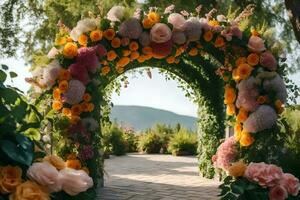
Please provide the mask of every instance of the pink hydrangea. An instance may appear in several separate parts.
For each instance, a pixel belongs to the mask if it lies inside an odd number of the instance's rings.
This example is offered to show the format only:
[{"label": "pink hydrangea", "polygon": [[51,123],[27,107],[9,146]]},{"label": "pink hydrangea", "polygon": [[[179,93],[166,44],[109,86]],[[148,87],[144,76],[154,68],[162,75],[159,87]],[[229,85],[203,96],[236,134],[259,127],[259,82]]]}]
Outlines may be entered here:
[{"label": "pink hydrangea", "polygon": [[251,36],[248,42],[248,49],[252,52],[260,53],[261,52],[265,50],[266,50],[266,48],[264,42],[260,37],[256,36]]},{"label": "pink hydrangea", "polygon": [[235,159],[237,154],[236,142],[234,137],[232,136],[224,141],[218,148],[217,153],[213,156],[212,160],[215,167],[220,168],[226,170],[230,167],[232,162],[234,162]]},{"label": "pink hydrangea", "polygon": [[81,65],[85,66],[88,71],[91,72],[95,73],[99,64],[98,58],[96,54],[95,48],[91,48],[83,47],[78,50],[78,55],[76,59],[76,62]]},{"label": "pink hydrangea", "polygon": [[125,21],[120,25],[118,34],[122,36],[122,37],[126,37],[130,39],[138,39],[141,34],[143,29],[142,28],[141,24],[139,20],[135,18],[132,18]]},{"label": "pink hydrangea", "polygon": [[186,36],[189,41],[195,41],[199,40],[202,32],[202,28],[201,24],[198,19],[198,18],[193,17],[189,19],[184,23],[183,29],[184,27],[184,32]]},{"label": "pink hydrangea", "polygon": [[271,164],[267,164],[263,162],[259,162],[261,163],[250,163],[247,168],[244,174],[244,177],[251,181],[256,182],[261,186],[265,188],[268,187],[272,187],[276,186],[282,177],[283,175],[282,169],[279,167],[275,165]]},{"label": "pink hydrangea", "polygon": [[269,200],[285,200],[288,196],[288,194],[286,190],[283,186],[279,185],[276,186],[270,189],[268,196],[269,196]]},{"label": "pink hydrangea", "polygon": [[236,106],[239,108],[243,108],[248,111],[255,111],[258,107],[259,105],[257,101],[257,97],[259,96],[259,93],[257,85],[255,83],[255,79],[254,77],[250,77],[250,78],[243,80],[237,86],[239,91],[236,103]]},{"label": "pink hydrangea", "polygon": [[172,41],[170,40],[164,43],[158,43],[152,42],[150,45],[152,48],[153,53],[157,55],[163,56],[167,56],[167,55],[171,54],[172,50]]},{"label": "pink hydrangea", "polygon": [[265,52],[261,54],[260,59],[260,64],[264,67],[272,71],[276,71],[277,67],[277,63],[276,59],[272,53],[268,52]]},{"label": "pink hydrangea", "polygon": [[276,94],[276,99],[279,99],[282,103],[286,103],[288,95],[287,92],[286,86],[283,79],[277,74],[275,77],[269,80],[270,79],[266,79],[263,83],[263,88],[268,92],[275,92]]},{"label": "pink hydrangea", "polygon": [[254,133],[262,131],[266,129],[270,129],[271,128],[276,124],[277,118],[277,114],[275,110],[270,106],[266,105],[261,105],[256,111],[252,113],[244,123],[244,129],[248,132]]},{"label": "pink hydrangea", "polygon": [[77,80],[73,80],[69,81],[69,86],[67,92],[64,93],[62,97],[63,101],[69,104],[73,105],[78,103],[81,102],[86,89],[82,82]]},{"label": "pink hydrangea", "polygon": [[140,35],[139,39],[139,43],[143,46],[149,46],[150,42],[151,44],[150,36],[148,32],[145,31]]},{"label": "pink hydrangea", "polygon": [[183,32],[179,32],[175,31],[177,32],[173,32],[172,37],[172,39],[175,44],[179,44],[180,45],[185,43],[186,41],[186,37],[184,33]]},{"label": "pink hydrangea", "polygon": [[156,43],[164,43],[170,40],[172,36],[172,34],[171,29],[165,24],[161,23],[157,23],[151,28],[150,35],[151,41],[155,42]]},{"label": "pink hydrangea", "polygon": [[294,176],[294,175],[288,173],[284,173],[282,178],[280,182],[281,185],[285,188],[288,193],[289,194],[293,196],[297,196],[298,195],[300,186],[299,179]]},{"label": "pink hydrangea", "polygon": [[71,75],[74,79],[76,79],[80,81],[85,85],[89,83],[90,80],[89,75],[87,70],[84,66],[77,63],[73,63],[75,64],[72,64],[69,68]]},{"label": "pink hydrangea", "polygon": [[168,19],[168,23],[172,24],[173,28],[173,29],[178,30],[182,30],[183,28],[184,23],[185,25],[186,20],[181,14],[175,13],[173,13],[169,15]]}]

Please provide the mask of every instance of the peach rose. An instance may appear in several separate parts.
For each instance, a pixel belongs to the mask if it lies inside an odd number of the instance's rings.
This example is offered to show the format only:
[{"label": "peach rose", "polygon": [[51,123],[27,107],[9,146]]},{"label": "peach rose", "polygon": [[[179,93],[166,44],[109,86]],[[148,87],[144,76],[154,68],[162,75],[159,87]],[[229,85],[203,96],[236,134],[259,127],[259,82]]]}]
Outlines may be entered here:
[{"label": "peach rose", "polygon": [[266,48],[264,44],[264,42],[260,37],[256,36],[251,36],[248,42],[248,47],[250,51],[258,53],[263,51],[267,49]]},{"label": "peach rose", "polygon": [[50,200],[49,194],[44,191],[43,190],[38,184],[32,181],[26,181],[26,182],[21,184],[17,187],[15,192],[11,195],[9,196],[9,200]]},{"label": "peach rose", "polygon": [[156,23],[152,28],[150,32],[150,36],[151,40],[152,41],[156,43],[162,43],[166,42],[170,40],[172,35],[171,29],[166,25],[162,23]]},{"label": "peach rose", "polygon": [[274,187],[269,191],[269,195],[268,195],[270,200],[285,200],[288,196],[288,194],[284,187],[280,185],[278,185]]},{"label": "peach rose", "polygon": [[58,178],[58,172],[56,168],[54,167],[49,163],[45,161],[46,162],[40,162],[32,164],[29,168],[27,172],[27,175],[30,179],[35,181],[41,185],[46,187],[49,192],[56,192],[60,191],[62,187],[60,182]]},{"label": "peach rose", "polygon": [[265,52],[261,54],[260,60],[260,64],[264,67],[272,71],[276,71],[277,67],[277,62],[275,58],[272,53],[268,52]]},{"label": "peach rose", "polygon": [[65,168],[59,172],[59,177],[60,181],[62,184],[62,189],[68,194],[72,196],[74,196],[80,193],[85,191],[93,186],[93,182],[92,178],[88,176],[86,172],[82,170],[76,170],[69,168]]},{"label": "peach rose", "polygon": [[231,176],[238,177],[243,176],[245,171],[247,167],[247,165],[242,161],[237,161],[239,162],[232,163],[232,164],[228,169],[228,174]]},{"label": "peach rose", "polygon": [[66,166],[66,164],[63,159],[57,156],[53,155],[49,155],[49,156],[44,157],[43,161],[47,161],[48,162],[52,165],[58,170],[64,169]]},{"label": "peach rose", "polygon": [[297,179],[294,175],[287,173],[285,173],[282,178],[280,184],[286,189],[289,194],[293,196],[297,196],[299,192],[300,185],[299,183],[299,179]]},{"label": "peach rose", "polygon": [[7,166],[3,167],[0,167],[0,193],[2,194],[6,194],[10,193],[16,189],[16,187],[22,183],[22,170],[20,167],[16,166],[15,167],[11,166]]},{"label": "peach rose", "polygon": [[176,13],[173,13],[169,15],[168,19],[168,23],[169,23],[173,25],[173,29],[180,30],[182,30],[183,26],[186,21],[184,17],[180,14]]}]

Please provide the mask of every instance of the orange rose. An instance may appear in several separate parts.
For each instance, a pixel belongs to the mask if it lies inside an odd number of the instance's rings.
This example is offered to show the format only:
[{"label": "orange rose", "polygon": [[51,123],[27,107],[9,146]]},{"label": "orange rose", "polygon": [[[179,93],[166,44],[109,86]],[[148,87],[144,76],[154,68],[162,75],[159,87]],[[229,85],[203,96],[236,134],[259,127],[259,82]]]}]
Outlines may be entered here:
[{"label": "orange rose", "polygon": [[59,90],[63,93],[67,91],[69,86],[68,85],[68,81],[64,80],[65,81],[61,81],[59,84]]},{"label": "orange rose", "polygon": [[130,60],[130,58],[128,57],[122,57],[117,63],[117,67],[124,67],[129,64]]},{"label": "orange rose", "polygon": [[246,121],[248,117],[248,113],[245,109],[241,108],[239,111],[238,115],[237,116],[237,120],[236,118],[237,121],[242,123],[242,122]]},{"label": "orange rose", "polygon": [[227,104],[226,114],[230,116],[236,115],[235,114],[235,105],[233,104]]},{"label": "orange rose", "polygon": [[242,64],[247,62],[247,58],[245,57],[239,57],[236,61],[235,63],[237,67],[238,66]]},{"label": "orange rose", "polygon": [[251,145],[254,141],[254,139],[251,135],[251,134],[245,131],[242,131],[240,141],[239,141],[241,146],[246,147]]},{"label": "orange rose", "polygon": [[77,53],[78,48],[76,44],[71,42],[68,42],[64,47],[63,51],[63,55],[67,58],[71,58],[70,59],[75,57],[76,55],[77,57],[78,51]]},{"label": "orange rose", "polygon": [[213,38],[213,32],[211,31],[206,31],[203,36],[205,41],[208,42],[212,40]]},{"label": "orange rose", "polygon": [[159,22],[160,20],[160,15],[155,12],[149,12],[147,16],[150,21],[154,24]]},{"label": "orange rose", "polygon": [[101,40],[103,36],[103,32],[102,31],[97,29],[98,30],[95,30],[90,33],[90,37],[93,42],[100,41]]},{"label": "orange rose", "polygon": [[119,48],[121,46],[121,42],[120,38],[114,37],[116,38],[113,38],[111,42],[111,46],[114,48]]},{"label": "orange rose", "polygon": [[54,100],[52,104],[52,109],[57,110],[55,111],[59,111],[63,106],[62,102],[59,100]]},{"label": "orange rose", "polygon": [[233,89],[230,85],[226,85],[225,88],[224,99],[224,103],[227,104],[233,104],[236,98],[236,93],[234,89],[234,87]]},{"label": "orange rose", "polygon": [[110,67],[109,66],[106,66],[102,67],[101,71],[101,75],[107,75],[110,71]]},{"label": "orange rose", "polygon": [[78,170],[81,169],[81,163],[78,159],[74,159],[72,160],[68,160],[66,161],[66,165],[69,169],[70,168]]},{"label": "orange rose", "polygon": [[50,155],[45,157],[44,156],[43,161],[47,161],[48,162],[58,170],[61,170],[65,168],[66,166],[66,164],[63,159],[57,156],[53,155]]},{"label": "orange rose", "polygon": [[130,56],[131,61],[132,60],[136,60],[140,55],[138,51],[133,51]]},{"label": "orange rose", "polygon": [[239,65],[236,72],[238,77],[243,80],[244,79],[248,78],[251,74],[253,69],[249,64],[244,63],[244,64]]},{"label": "orange rose", "polygon": [[85,93],[83,96],[83,100],[86,102],[89,102],[91,99],[92,98],[90,94],[89,93]]},{"label": "orange rose", "polygon": [[146,55],[153,54],[153,49],[150,47],[143,47],[142,51],[144,55],[145,54]]},{"label": "orange rose", "polygon": [[59,72],[59,79],[60,81],[65,80],[69,80],[71,77],[71,75],[69,71],[65,69],[61,69]]},{"label": "orange rose", "polygon": [[83,34],[81,35],[80,35],[78,39],[78,43],[82,46],[86,46],[88,41],[88,37],[84,34]]},{"label": "orange rose", "polygon": [[122,55],[125,57],[129,56],[131,53],[131,51],[129,50],[122,50]]},{"label": "orange rose", "polygon": [[50,200],[49,194],[44,191],[43,190],[38,184],[32,181],[27,181],[21,184],[17,187],[15,192],[8,198],[11,200]]},{"label": "orange rose", "polygon": [[239,76],[237,74],[237,69],[234,69],[232,73],[232,77],[234,81],[235,80],[237,82],[239,82],[241,80]]},{"label": "orange rose", "polygon": [[8,165],[9,166],[1,167],[0,168],[0,193],[3,194],[7,194],[13,192],[16,188],[16,187],[22,183],[22,170],[20,167],[16,166],[12,166]]},{"label": "orange rose", "polygon": [[53,91],[53,99],[56,100],[61,100],[61,92],[59,88],[55,88]]},{"label": "orange rose", "polygon": [[146,59],[144,55],[142,55],[138,57],[137,60],[140,64],[141,63],[145,62]]},{"label": "orange rose", "polygon": [[131,43],[130,41],[129,48],[131,51],[137,51],[139,47],[138,43],[134,41],[132,41]]},{"label": "orange rose", "polygon": [[67,108],[63,108],[62,110],[62,114],[65,116],[70,117],[71,115],[71,109]]},{"label": "orange rose", "polygon": [[88,106],[88,112],[92,112],[93,111],[95,106],[94,105],[93,103],[89,103]]},{"label": "orange rose", "polygon": [[214,45],[216,46],[214,47],[220,48],[218,47],[223,47],[225,44],[225,42],[223,38],[224,37],[218,36],[216,40]]},{"label": "orange rose", "polygon": [[146,29],[150,29],[154,24],[155,23],[148,18],[144,18],[142,22],[144,28]]},{"label": "orange rose", "polygon": [[71,114],[75,116],[76,116],[80,115],[82,111],[81,110],[81,106],[78,104],[76,104],[72,106],[71,109]]},{"label": "orange rose", "polygon": [[116,51],[110,50],[107,54],[107,59],[108,61],[112,61],[116,59],[117,55],[115,52]]},{"label": "orange rose", "polygon": [[247,63],[252,66],[256,66],[259,62],[260,60],[260,56],[259,58],[258,54],[254,53],[251,53],[247,58]]},{"label": "orange rose", "polygon": [[115,33],[114,29],[108,29],[104,31],[104,37],[108,40],[112,40],[115,36],[116,33]]},{"label": "orange rose", "polygon": [[83,111],[84,112],[88,112],[88,103],[86,102],[84,102],[80,104],[82,112]]},{"label": "orange rose", "polygon": [[237,122],[234,127],[234,136],[236,141],[239,141],[241,137],[242,130],[242,126],[241,123]]},{"label": "orange rose", "polygon": [[247,165],[242,161],[237,161],[239,162],[232,163],[232,164],[228,169],[228,173],[230,176],[239,177],[243,176],[245,171],[247,167]]},{"label": "orange rose", "polygon": [[192,56],[196,56],[198,53],[198,49],[197,48],[193,48],[189,51],[189,55]]}]

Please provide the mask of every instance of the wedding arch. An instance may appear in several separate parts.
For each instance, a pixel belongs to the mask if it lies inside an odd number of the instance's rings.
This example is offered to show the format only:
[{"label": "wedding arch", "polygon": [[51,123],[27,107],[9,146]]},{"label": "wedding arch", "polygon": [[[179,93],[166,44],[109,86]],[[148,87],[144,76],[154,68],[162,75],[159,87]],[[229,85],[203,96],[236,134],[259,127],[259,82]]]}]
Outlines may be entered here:
[{"label": "wedding arch", "polygon": [[[105,17],[92,16],[83,19],[71,30],[61,22],[54,46],[48,54],[49,63],[36,74],[31,81],[42,94],[40,98],[49,103],[51,107],[44,117],[51,122],[52,131],[59,137],[57,152],[60,157],[52,155],[45,158],[43,162],[33,164],[29,169],[31,178],[39,184],[51,188],[51,192],[64,191],[64,196],[56,196],[64,199],[79,197],[88,199],[103,176],[103,162],[101,144],[101,123],[108,120],[104,108],[108,105],[109,85],[121,75],[130,70],[146,66],[164,69],[175,77],[184,80],[196,93],[196,97],[199,108],[199,168],[202,175],[212,178],[216,172],[225,175],[224,183],[221,187],[223,199],[236,199],[247,191],[265,190],[270,197],[279,184],[279,179],[293,181],[294,185],[283,185],[290,196],[297,196],[300,182],[292,175],[283,173],[281,167],[271,164],[267,154],[263,153],[263,137],[275,138],[278,128],[276,124],[287,100],[287,93],[283,75],[284,60],[272,52],[271,45],[266,42],[259,31],[249,27],[242,27],[241,22],[253,14],[254,7],[250,4],[238,17],[229,19],[223,15],[217,15],[215,9],[201,17],[201,6],[197,7],[195,12],[191,13],[184,11],[176,14],[174,6],[169,6],[164,10],[153,8],[146,10],[137,9],[130,17],[123,6],[114,6]],[[65,170],[62,159],[66,161],[67,168],[74,168],[73,176],[69,175],[69,181],[74,180],[74,184],[63,185],[59,188],[53,188],[53,184],[43,182],[31,167],[47,162],[53,165],[58,171]],[[234,127],[234,135],[221,142],[224,137],[225,123]],[[248,181],[239,186],[239,177]],[[63,175],[69,174],[65,171]]]}]

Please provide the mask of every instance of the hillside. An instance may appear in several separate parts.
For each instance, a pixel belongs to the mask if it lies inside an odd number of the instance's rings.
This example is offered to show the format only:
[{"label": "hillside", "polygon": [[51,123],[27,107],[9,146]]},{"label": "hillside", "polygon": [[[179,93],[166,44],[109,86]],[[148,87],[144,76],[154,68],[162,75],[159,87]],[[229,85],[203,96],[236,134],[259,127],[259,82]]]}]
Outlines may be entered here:
[{"label": "hillside", "polygon": [[197,118],[188,116],[180,115],[169,111],[157,109],[149,107],[137,106],[126,106],[116,105],[112,108],[111,117],[110,115],[112,121],[116,120],[117,122],[127,126],[131,126],[137,131],[144,130],[151,127],[157,123],[162,123],[174,126],[178,123],[182,124],[185,127],[192,130],[196,130],[196,126]]}]

